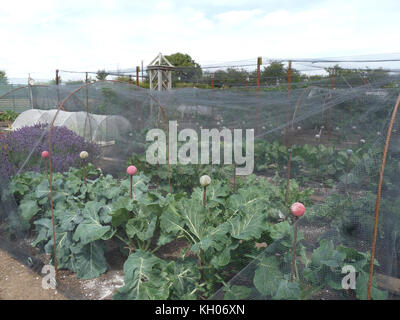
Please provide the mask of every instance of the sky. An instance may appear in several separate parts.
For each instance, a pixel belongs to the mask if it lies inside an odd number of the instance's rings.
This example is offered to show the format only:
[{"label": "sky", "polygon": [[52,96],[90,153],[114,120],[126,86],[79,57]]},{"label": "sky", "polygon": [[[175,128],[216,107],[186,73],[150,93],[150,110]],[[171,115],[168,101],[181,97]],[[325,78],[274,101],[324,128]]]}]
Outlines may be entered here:
[{"label": "sky", "polygon": [[[34,80],[55,78],[55,69],[81,71],[111,70],[133,68],[143,61],[145,66],[160,52],[166,55],[177,52],[188,53],[197,63],[204,64],[253,59],[259,56],[274,58],[304,58],[337,57],[386,53],[399,53],[400,18],[400,0],[336,0],[332,1],[306,0],[265,0],[261,1],[231,0],[203,0],[199,1],[115,0],[51,0],[24,1],[2,1],[0,13],[0,70],[6,71],[8,78],[27,78],[29,72]],[[61,74],[62,79],[83,77],[75,74]]]}]

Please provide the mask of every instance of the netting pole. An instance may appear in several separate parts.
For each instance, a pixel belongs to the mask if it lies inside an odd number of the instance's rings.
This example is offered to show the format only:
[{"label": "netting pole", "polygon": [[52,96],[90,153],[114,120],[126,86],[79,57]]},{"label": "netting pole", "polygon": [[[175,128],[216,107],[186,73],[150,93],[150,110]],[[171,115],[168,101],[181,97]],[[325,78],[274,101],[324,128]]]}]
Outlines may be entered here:
[{"label": "netting pole", "polygon": [[250,89],[249,88],[249,78],[247,75],[246,80],[246,90]]},{"label": "netting pole", "polygon": [[262,62],[262,57],[258,57],[257,62],[257,91],[259,91],[260,87],[260,69]]},{"label": "netting pole", "polygon": [[259,120],[260,122],[260,108],[259,103],[260,85],[260,69],[262,62],[262,57],[258,57],[257,60],[257,98],[256,117],[256,132],[259,132],[260,125]]},{"label": "netting pole", "polygon": [[171,172],[170,157],[170,153],[169,134],[169,126],[167,117],[166,112],[164,108],[160,106],[161,109],[164,117],[164,120],[166,124],[166,134],[168,158],[168,173],[169,189],[169,193],[171,193]]},{"label": "netting pole", "polygon": [[31,109],[34,109],[33,97],[32,90],[31,82],[32,80],[30,76],[30,75],[29,73],[28,80],[28,84],[29,94]]},{"label": "netting pole", "polygon": [[234,162],[234,170],[233,181],[233,185],[234,193],[236,193],[236,162]]},{"label": "netting pole", "polygon": [[287,97],[288,95],[288,101],[286,118],[285,137],[285,144],[287,148],[288,146],[288,134],[289,122],[290,104],[289,100],[290,96],[291,82],[292,62],[290,61],[289,60],[288,67],[288,92]]},{"label": "netting pole", "polygon": [[289,134],[290,134],[288,129],[289,127],[289,116],[290,102],[289,97],[290,99],[291,79],[291,75],[292,63],[293,62],[289,61],[288,70],[288,91],[287,95],[288,95],[287,115],[286,119],[287,123],[286,122],[285,137],[285,143],[287,147],[289,147],[287,174],[287,181],[285,199],[285,206],[288,207],[289,196],[290,182],[291,161],[292,153],[292,148],[289,145],[289,139],[290,141]]},{"label": "netting pole", "polygon": [[85,90],[86,96],[86,112],[88,112],[88,88],[87,83],[88,85],[88,74],[86,71],[85,76],[85,82],[86,86]]},{"label": "netting pole", "polygon": [[375,211],[375,218],[373,234],[370,265],[368,285],[368,294],[367,296],[368,300],[371,300],[371,290],[373,277],[375,253],[378,228],[379,213],[381,196],[382,186],[385,167],[389,145],[393,128],[394,123],[397,113],[400,102],[400,95],[399,95],[396,102],[389,125],[387,132],[386,140],[383,153],[380,171],[377,192]]},{"label": "netting pole", "polygon": [[143,86],[143,68],[144,70],[143,65],[143,59],[141,62],[141,80]]},{"label": "netting pole", "polygon": [[86,98],[86,119],[88,119],[89,125],[90,142],[94,141],[93,140],[91,126],[91,122],[89,114],[89,107],[88,90],[89,79],[88,76],[88,72],[86,72],[85,75],[85,82],[86,86],[85,90]]},{"label": "netting pole", "polygon": [[[55,117],[54,118],[49,131],[49,165],[48,169],[49,173],[49,180],[50,198],[51,214],[52,228],[53,244],[54,260],[54,264],[56,276],[56,281],[57,283],[58,275],[58,270],[57,249],[56,239],[55,228],[55,222],[54,207],[53,198],[52,177],[52,148],[51,141],[52,129],[54,125],[54,121],[60,109],[58,106],[58,110]],[[57,83],[58,75],[58,71],[56,77],[56,81]]]},{"label": "netting pole", "polygon": [[57,89],[57,106],[61,105],[60,104],[60,100],[59,87],[58,88],[59,84],[59,71],[60,70],[56,69],[56,78],[55,78]]},{"label": "netting pole", "polygon": [[[328,179],[328,173],[329,155],[329,151],[328,149],[330,145],[330,141],[331,129],[330,123],[332,112],[331,107],[328,108],[327,117],[327,142],[326,161],[326,179]],[[332,102],[333,91],[335,84],[335,71],[333,68],[331,76],[331,86],[330,99]]]},{"label": "netting pole", "polygon": [[214,89],[214,74],[211,74],[211,89]]},{"label": "netting pole", "polygon": [[136,68],[136,84],[139,88],[139,74],[140,68],[138,65]]},{"label": "netting pole", "polygon": [[[57,249],[55,229],[55,219],[54,210],[52,180],[52,153],[51,136],[55,118],[54,118],[50,128],[49,135],[49,169],[48,167],[49,173],[49,178],[50,198],[51,214],[52,226],[53,244],[54,260],[54,264],[56,276],[56,283],[58,279],[58,270]],[[56,69],[56,79],[55,77],[57,92],[57,107],[59,111],[60,102],[59,85],[59,71],[60,70]],[[56,114],[57,115],[58,111]]]}]

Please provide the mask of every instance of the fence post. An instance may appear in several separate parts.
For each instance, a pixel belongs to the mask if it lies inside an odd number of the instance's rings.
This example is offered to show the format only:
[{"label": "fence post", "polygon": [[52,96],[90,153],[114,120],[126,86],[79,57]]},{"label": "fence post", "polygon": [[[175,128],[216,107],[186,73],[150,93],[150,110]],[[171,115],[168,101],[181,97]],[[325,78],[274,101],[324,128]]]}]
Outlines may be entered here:
[{"label": "fence post", "polygon": [[57,89],[57,109],[60,104],[60,100],[59,87],[58,88],[59,84],[59,69],[56,69],[56,78],[55,78]]},{"label": "fence post", "polygon": [[260,85],[260,69],[262,62],[262,57],[258,57],[257,62],[257,91],[259,91]]},{"label": "fence post", "polygon": [[140,68],[138,65],[136,68],[136,85],[139,86],[139,74]]}]

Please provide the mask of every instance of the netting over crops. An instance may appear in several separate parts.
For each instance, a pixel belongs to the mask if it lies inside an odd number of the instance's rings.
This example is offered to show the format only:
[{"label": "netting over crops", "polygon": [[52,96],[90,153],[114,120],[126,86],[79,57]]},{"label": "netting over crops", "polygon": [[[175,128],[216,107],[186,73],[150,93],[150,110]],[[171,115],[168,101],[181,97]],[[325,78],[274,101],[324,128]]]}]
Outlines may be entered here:
[{"label": "netting over crops", "polygon": [[[45,263],[57,267],[57,284],[69,297],[82,298],[111,298],[111,294],[94,294],[95,289],[86,284],[96,278],[96,288],[110,283],[116,299],[367,299],[369,287],[372,299],[397,299],[400,274],[400,228],[397,205],[400,200],[398,179],[400,150],[399,121],[395,106],[398,101],[400,78],[395,70],[365,70],[360,78],[360,72],[333,74],[272,86],[232,86],[228,89],[182,88],[164,92],[154,92],[122,81],[99,81],[81,85],[54,85],[22,87],[0,99],[0,105],[10,103],[10,95],[26,104],[14,122],[0,134],[0,174],[1,180],[0,245],[39,273]],[[306,214],[297,220],[288,209],[295,201],[306,205]],[[388,140],[384,177],[379,185],[382,160]],[[198,181],[203,174],[211,177],[211,182],[206,188]],[[377,207],[378,211],[376,246],[373,241]],[[138,169],[131,177],[127,172],[127,167],[133,165]],[[375,260],[373,274],[370,265],[372,247]],[[118,276],[124,279],[123,284],[113,286]],[[368,287],[370,273],[373,281]],[[377,193],[380,203],[376,207]]]}]

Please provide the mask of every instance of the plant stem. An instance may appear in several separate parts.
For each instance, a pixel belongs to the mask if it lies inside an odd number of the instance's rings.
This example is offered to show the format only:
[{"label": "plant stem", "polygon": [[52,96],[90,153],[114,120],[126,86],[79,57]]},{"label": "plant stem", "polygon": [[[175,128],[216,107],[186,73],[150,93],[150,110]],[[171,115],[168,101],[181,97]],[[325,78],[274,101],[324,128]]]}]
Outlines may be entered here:
[{"label": "plant stem", "polygon": [[132,175],[130,175],[130,198],[133,199],[133,185],[132,187],[133,182]]},{"label": "plant stem", "polygon": [[346,163],[346,172],[345,185],[345,189],[344,190],[346,194],[347,191],[348,179],[349,169],[350,159],[351,155],[348,155]]},{"label": "plant stem", "polygon": [[289,195],[290,189],[290,181],[291,167],[292,149],[290,146],[289,151],[288,158],[287,175],[286,191],[285,196],[285,207],[288,208],[289,203],[289,199],[290,193]]},{"label": "plant stem", "polygon": [[206,207],[206,188],[208,187],[204,186],[203,193],[203,206]]},{"label": "plant stem", "polygon": [[236,162],[234,162],[234,168],[233,181],[233,185],[234,193],[236,193]]},{"label": "plant stem", "polygon": [[293,254],[292,258],[291,273],[291,282],[293,282],[295,277],[296,259],[296,253],[297,235],[297,231],[298,217],[294,218],[296,219],[294,227],[294,235],[293,248],[292,252]]},{"label": "plant stem", "polygon": [[83,171],[84,183],[87,188],[86,170],[86,166],[84,162],[83,163]]}]

